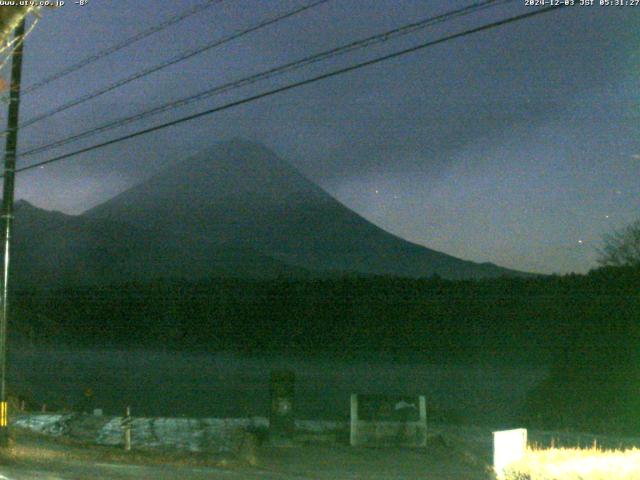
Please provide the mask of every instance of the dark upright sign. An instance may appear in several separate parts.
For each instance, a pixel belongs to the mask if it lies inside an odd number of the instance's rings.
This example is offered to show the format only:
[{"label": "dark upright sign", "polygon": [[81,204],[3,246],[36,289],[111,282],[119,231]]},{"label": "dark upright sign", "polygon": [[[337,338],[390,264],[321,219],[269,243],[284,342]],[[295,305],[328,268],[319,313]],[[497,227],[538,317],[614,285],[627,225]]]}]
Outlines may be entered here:
[{"label": "dark upright sign", "polygon": [[270,391],[270,398],[271,402],[270,409],[270,436],[272,440],[288,440],[292,439],[295,428],[294,401],[295,385],[295,373],[291,370],[279,370],[271,372]]}]

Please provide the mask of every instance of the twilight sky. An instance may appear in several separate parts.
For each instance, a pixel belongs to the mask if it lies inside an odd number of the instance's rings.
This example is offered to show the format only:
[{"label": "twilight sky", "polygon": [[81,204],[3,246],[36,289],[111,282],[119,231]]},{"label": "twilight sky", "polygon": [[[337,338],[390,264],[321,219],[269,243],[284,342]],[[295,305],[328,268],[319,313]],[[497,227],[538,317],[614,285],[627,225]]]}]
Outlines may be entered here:
[{"label": "twilight sky", "polygon": [[[640,7],[576,6],[459,39],[393,60],[99,150],[60,163],[18,175],[16,195],[44,208],[78,214],[149,176],[167,164],[195,153],[218,141],[240,136],[264,143],[352,209],[391,232],[417,243],[466,259],[535,272],[584,272],[593,267],[602,235],[637,218],[640,194]],[[469,4],[472,0],[331,0],[325,4],[149,76],[20,131],[19,145],[23,151],[212,87],[320,51]],[[213,7],[22,98],[21,119],[26,120],[180,53],[309,2],[298,0],[225,0]],[[69,0],[64,7],[47,11],[26,41],[23,80],[25,86],[154,25],[204,0],[90,0],[82,7]],[[17,160],[21,166],[326,71],[535,8],[519,0],[273,79],[230,92],[38,155]],[[0,122],[7,122],[3,108]]]}]

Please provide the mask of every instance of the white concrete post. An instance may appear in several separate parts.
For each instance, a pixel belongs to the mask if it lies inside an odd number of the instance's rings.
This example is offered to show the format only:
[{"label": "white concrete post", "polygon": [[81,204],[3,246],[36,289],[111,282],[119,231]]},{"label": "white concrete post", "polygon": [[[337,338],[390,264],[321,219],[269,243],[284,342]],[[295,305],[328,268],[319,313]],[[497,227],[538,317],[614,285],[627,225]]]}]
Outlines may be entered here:
[{"label": "white concrete post", "polygon": [[511,464],[521,459],[525,454],[527,443],[527,429],[514,429],[509,430],[493,432],[494,450],[493,466],[498,479],[505,479],[505,468]]}]

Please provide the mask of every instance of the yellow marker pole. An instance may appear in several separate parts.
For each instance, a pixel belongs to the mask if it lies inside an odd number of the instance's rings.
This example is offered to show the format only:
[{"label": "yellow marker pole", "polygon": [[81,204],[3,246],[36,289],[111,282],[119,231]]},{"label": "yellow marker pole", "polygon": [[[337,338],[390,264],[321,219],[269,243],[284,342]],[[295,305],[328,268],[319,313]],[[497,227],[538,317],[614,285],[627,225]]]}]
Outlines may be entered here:
[{"label": "yellow marker pole", "polygon": [[3,401],[1,402],[0,403],[0,427],[6,428],[8,425],[8,402],[4,401]]}]

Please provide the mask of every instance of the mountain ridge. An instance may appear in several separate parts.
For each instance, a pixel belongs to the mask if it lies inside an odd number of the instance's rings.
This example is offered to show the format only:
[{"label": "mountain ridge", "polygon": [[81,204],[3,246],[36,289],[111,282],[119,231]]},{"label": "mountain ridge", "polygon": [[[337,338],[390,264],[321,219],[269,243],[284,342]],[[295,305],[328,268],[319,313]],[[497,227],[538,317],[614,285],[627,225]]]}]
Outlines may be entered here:
[{"label": "mountain ridge", "polygon": [[[504,275],[527,275],[488,263],[474,263],[409,242],[380,228],[346,207],[284,160],[262,145],[237,139],[218,143],[196,155],[168,166],[149,179],[76,216],[42,210],[23,201],[16,204],[16,256],[22,256],[23,266],[32,276],[41,270],[48,247],[64,270],[73,271],[74,283],[83,283],[82,275],[100,284],[100,277],[117,281],[131,277],[142,280],[162,276],[175,276],[194,279],[210,275],[231,274],[255,276],[344,273],[422,277],[436,275],[452,279],[494,277]],[[52,278],[53,265],[48,265],[46,277]]]}]

